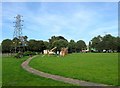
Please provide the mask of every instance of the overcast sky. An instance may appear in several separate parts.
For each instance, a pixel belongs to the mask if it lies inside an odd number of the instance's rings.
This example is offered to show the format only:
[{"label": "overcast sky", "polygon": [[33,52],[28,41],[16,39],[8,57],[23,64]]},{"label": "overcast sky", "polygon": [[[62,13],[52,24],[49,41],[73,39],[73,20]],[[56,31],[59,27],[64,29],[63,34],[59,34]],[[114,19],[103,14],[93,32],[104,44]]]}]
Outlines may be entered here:
[{"label": "overcast sky", "polygon": [[88,45],[88,42],[95,36],[102,35],[102,36],[106,34],[104,33],[110,34],[114,36],[117,36],[118,34],[118,3],[116,2],[48,2],[50,3],[45,2],[39,3],[41,2],[3,2],[2,5],[2,40],[8,38],[12,39],[13,37],[14,27],[13,21],[15,21],[15,19],[14,17],[18,14],[22,15],[23,17],[24,22],[23,23],[24,26],[22,31],[23,33],[23,35],[27,35],[29,39],[34,39],[43,40],[47,41],[51,36],[63,36],[67,39],[70,40],[72,39],[76,41],[80,40],[84,40]]}]

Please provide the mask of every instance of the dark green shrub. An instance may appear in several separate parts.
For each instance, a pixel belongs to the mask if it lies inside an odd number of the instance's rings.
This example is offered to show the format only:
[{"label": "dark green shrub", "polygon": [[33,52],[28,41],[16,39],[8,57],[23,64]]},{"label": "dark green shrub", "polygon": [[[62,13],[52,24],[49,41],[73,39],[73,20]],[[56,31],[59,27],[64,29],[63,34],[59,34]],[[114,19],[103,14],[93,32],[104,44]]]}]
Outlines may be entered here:
[{"label": "dark green shrub", "polygon": [[25,56],[36,55],[36,52],[26,51],[26,53],[25,51],[23,55]]},{"label": "dark green shrub", "polygon": [[18,52],[15,56],[16,58],[20,58],[23,57],[23,53],[22,52]]}]

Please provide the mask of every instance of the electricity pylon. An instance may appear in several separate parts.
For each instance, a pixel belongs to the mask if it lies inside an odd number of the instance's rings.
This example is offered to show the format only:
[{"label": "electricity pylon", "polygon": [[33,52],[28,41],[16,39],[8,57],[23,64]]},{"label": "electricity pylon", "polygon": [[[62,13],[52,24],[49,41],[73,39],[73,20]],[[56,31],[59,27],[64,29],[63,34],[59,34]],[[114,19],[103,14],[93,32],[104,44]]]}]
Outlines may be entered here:
[{"label": "electricity pylon", "polygon": [[15,26],[14,30],[13,39],[15,39],[15,41],[13,42],[15,46],[15,54],[16,52],[17,47],[19,47],[19,51],[20,51],[20,47],[23,43],[22,29],[22,25],[23,26],[21,22],[22,22],[24,21],[20,19],[24,16],[22,16],[18,14],[15,18],[14,16],[15,20],[16,18],[15,22],[12,23],[15,23],[14,28]]}]

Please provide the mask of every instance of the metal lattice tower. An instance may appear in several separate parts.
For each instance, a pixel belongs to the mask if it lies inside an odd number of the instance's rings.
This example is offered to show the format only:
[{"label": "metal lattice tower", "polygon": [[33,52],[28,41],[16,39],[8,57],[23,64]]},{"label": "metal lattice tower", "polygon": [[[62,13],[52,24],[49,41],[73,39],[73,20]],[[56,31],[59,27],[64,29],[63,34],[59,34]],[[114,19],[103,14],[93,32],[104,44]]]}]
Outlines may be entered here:
[{"label": "metal lattice tower", "polygon": [[[21,22],[22,22],[24,21],[20,19],[24,16],[22,16],[18,14],[16,17],[13,17],[16,19],[15,22],[12,23],[15,23],[14,27],[15,27],[13,36],[13,40],[15,38],[19,39],[20,42],[19,43],[23,44],[23,40],[22,31],[22,26],[23,26]],[[16,49],[18,46],[17,41],[13,42],[15,43],[15,51],[16,53]],[[19,46],[20,48],[20,45]],[[19,50],[20,52],[20,49]]]},{"label": "metal lattice tower", "polygon": [[24,17],[20,15],[15,16],[17,17],[13,17],[16,18],[16,21],[12,23],[16,23],[15,24],[14,28],[15,27],[14,31],[13,38],[18,38],[21,42],[22,34],[22,26],[24,26],[20,23],[24,21],[20,19],[22,18],[20,17]]}]

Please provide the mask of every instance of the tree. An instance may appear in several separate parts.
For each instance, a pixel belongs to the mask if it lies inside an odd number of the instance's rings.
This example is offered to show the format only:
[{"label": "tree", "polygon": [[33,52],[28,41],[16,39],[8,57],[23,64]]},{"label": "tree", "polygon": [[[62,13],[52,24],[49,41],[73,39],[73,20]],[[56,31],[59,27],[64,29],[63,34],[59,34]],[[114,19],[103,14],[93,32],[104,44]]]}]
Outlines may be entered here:
[{"label": "tree", "polygon": [[49,38],[50,49],[54,47],[53,43],[58,40],[64,40],[68,42],[67,39],[66,39],[62,36],[52,36],[50,40]]},{"label": "tree", "polygon": [[42,52],[43,52],[43,51],[45,48],[44,42],[41,40],[37,41],[39,40],[29,40],[28,43],[29,51]]},{"label": "tree", "polygon": [[91,47],[95,49],[95,50],[99,50],[98,49],[100,46],[99,42],[100,43],[102,41],[102,37],[100,35],[96,37],[95,37],[91,40],[92,42]]},{"label": "tree", "polygon": [[91,53],[91,40],[89,43],[89,50]]},{"label": "tree", "polygon": [[77,40],[76,47],[76,51],[79,52],[82,50],[86,49],[87,47],[84,41],[83,40],[79,40],[78,42]]},{"label": "tree", "polygon": [[13,52],[16,52],[14,53],[21,51],[22,42],[17,38],[15,38],[17,37],[13,38],[12,42]]},{"label": "tree", "polygon": [[22,45],[23,51],[27,51],[28,49],[28,39],[27,41],[28,37],[27,36],[23,36]]},{"label": "tree", "polygon": [[103,40],[104,46],[103,46],[105,50],[115,50],[116,46],[116,41],[115,43],[116,39],[116,38],[109,34],[107,36],[106,34],[103,38]]},{"label": "tree", "polygon": [[29,40],[28,43],[28,50],[31,51],[36,51],[37,50],[36,45],[36,40]]},{"label": "tree", "polygon": [[27,46],[28,40],[27,42],[28,37],[27,36],[23,36],[23,46]]},{"label": "tree", "polygon": [[50,46],[49,42],[45,41],[44,40],[45,49],[50,49]]},{"label": "tree", "polygon": [[69,44],[68,45],[68,51],[69,53],[76,52],[76,44],[74,40],[70,40]]},{"label": "tree", "polygon": [[38,46],[37,44],[38,52],[42,52],[43,54],[43,50],[46,48],[44,42],[41,40],[37,41]]},{"label": "tree", "polygon": [[0,54],[2,51],[2,47],[0,43]]},{"label": "tree", "polygon": [[109,51],[110,50],[114,51],[117,50],[117,46],[119,45],[117,40],[119,40],[117,38],[109,34],[106,35],[102,37],[100,35],[96,37],[95,37],[91,40],[92,42],[92,46],[91,44],[92,48],[93,48],[100,52],[103,52],[103,50]]},{"label": "tree", "polygon": [[52,44],[52,47],[57,47],[57,50],[60,51],[62,47],[67,47],[68,46],[68,42],[66,40],[60,39],[59,40],[55,40]]},{"label": "tree", "polygon": [[119,35],[116,39],[117,43],[117,49],[116,49],[119,53],[120,51],[120,39]]},{"label": "tree", "polygon": [[10,53],[10,52],[12,48],[12,40],[8,39],[4,39],[6,40],[3,40],[1,46],[2,44],[2,52],[5,53]]}]

